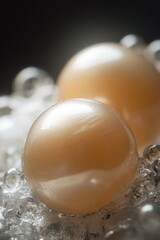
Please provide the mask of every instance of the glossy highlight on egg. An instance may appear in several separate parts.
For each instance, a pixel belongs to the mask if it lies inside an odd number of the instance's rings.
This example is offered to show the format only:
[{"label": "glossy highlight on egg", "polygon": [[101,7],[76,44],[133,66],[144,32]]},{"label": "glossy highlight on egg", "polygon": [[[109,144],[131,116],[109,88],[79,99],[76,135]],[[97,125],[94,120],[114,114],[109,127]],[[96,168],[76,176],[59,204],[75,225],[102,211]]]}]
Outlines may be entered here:
[{"label": "glossy highlight on egg", "polygon": [[58,103],[44,112],[34,123],[28,135],[24,149],[22,160],[22,166],[25,177],[35,195],[50,208],[56,211],[66,213],[88,213],[96,211],[106,205],[112,203],[116,203],[123,199],[125,194],[128,190],[135,178],[138,163],[137,150],[135,140],[132,133],[120,116],[111,108],[100,102],[84,99],[72,99]]},{"label": "glossy highlight on egg", "polygon": [[140,155],[147,145],[159,142],[160,136],[160,75],[154,67],[145,57],[133,50],[121,46],[117,44],[107,43],[101,43],[89,47],[81,51],[71,58],[64,68],[62,70],[58,78],[59,99],[62,100],[72,98],[92,98],[103,102],[117,110],[132,130],[135,136],[137,143]]}]

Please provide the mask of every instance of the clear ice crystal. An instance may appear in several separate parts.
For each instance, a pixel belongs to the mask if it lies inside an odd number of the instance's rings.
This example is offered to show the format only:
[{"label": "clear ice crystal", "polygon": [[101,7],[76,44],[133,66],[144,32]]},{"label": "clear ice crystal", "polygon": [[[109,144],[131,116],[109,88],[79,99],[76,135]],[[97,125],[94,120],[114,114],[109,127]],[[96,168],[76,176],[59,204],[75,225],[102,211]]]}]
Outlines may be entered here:
[{"label": "clear ice crystal", "polygon": [[152,144],[154,145],[149,145],[144,151],[144,155],[143,153],[144,159],[146,159],[147,162],[151,164],[152,163],[160,157],[160,145]]},{"label": "clear ice crystal", "polygon": [[159,157],[154,161],[153,166],[153,170],[158,174],[156,175],[160,176],[160,157]]},{"label": "clear ice crystal", "polygon": [[13,168],[14,169],[11,169],[7,172],[5,173],[4,178],[4,183],[7,190],[8,187],[8,191],[14,191],[18,188],[23,184],[23,177],[22,173],[18,170]]},{"label": "clear ice crystal", "polygon": [[158,71],[160,71],[160,40],[158,40],[160,39],[156,40],[150,43],[145,49],[144,53],[153,64],[154,64]]},{"label": "clear ice crystal", "polygon": [[29,222],[33,225],[37,224],[39,221],[39,223],[43,220],[44,216],[43,214],[44,210],[44,205],[39,202],[38,202],[32,197],[28,197],[24,199],[23,198],[19,205],[17,210],[17,214],[19,217],[24,222]]},{"label": "clear ice crystal", "polygon": [[136,35],[132,34],[129,34],[122,38],[120,42],[123,47],[124,45],[124,47],[133,49],[139,52],[143,52],[142,51],[146,45],[145,41],[140,37]]},{"label": "clear ice crystal", "polygon": [[25,97],[31,97],[41,86],[45,87],[47,85],[51,85],[53,84],[53,80],[44,70],[36,68],[37,67],[29,67],[24,69],[20,72],[19,72],[14,81],[13,86],[13,90],[19,94]]},{"label": "clear ice crystal", "polygon": [[113,206],[105,207],[95,213],[83,215],[66,215],[62,213],[53,212],[35,198],[23,176],[21,169],[21,154],[23,145],[28,131],[35,118],[43,111],[55,103],[57,98],[56,89],[51,78],[44,72],[38,69],[32,68],[28,68],[20,73],[16,78],[14,82],[14,93],[9,96],[4,96],[0,97],[0,139],[1,143],[0,150],[0,240],[83,240],[101,240],[105,239],[114,240],[149,240],[153,239],[156,240],[160,239],[160,235],[159,231],[160,225],[160,145],[150,145],[145,149],[143,157],[139,159],[139,167],[136,179],[123,204],[113,208]]},{"label": "clear ice crystal", "polygon": [[145,231],[146,232],[154,234],[154,232],[155,232],[159,231],[160,227],[160,209],[156,206],[152,204],[148,203],[149,204],[146,204],[140,208],[139,215],[140,223],[143,228]]}]

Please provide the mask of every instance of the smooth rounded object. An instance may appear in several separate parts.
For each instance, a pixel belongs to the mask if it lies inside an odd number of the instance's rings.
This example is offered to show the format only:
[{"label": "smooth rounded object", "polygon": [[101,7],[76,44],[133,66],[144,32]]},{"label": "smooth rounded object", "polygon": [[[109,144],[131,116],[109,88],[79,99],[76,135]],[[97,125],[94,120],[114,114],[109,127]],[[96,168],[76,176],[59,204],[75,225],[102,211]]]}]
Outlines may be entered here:
[{"label": "smooth rounded object", "polygon": [[86,48],[73,57],[67,64],[62,71],[58,79],[59,97],[61,99],[78,98],[76,97],[89,98],[94,98],[111,106],[119,112],[124,119],[125,119],[132,130],[136,138],[139,151],[144,149],[148,144],[158,143],[160,132],[160,75],[151,63],[141,55],[134,51],[115,44],[103,43]]},{"label": "smooth rounded object", "polygon": [[40,87],[40,86],[53,85],[53,80],[49,75],[48,73],[41,69],[34,67],[27,67],[19,72],[15,78],[13,84],[13,91],[23,96],[24,97],[30,97],[35,93],[36,89]]},{"label": "smooth rounded object", "polygon": [[121,199],[134,179],[137,168],[137,154],[135,141],[131,132],[123,121],[116,112],[108,107],[104,104],[96,101],[81,99],[75,99],[62,102],[50,108],[41,115],[34,123],[29,133],[24,149],[22,166],[24,174],[35,195],[49,207],[57,211],[67,213],[86,213],[95,211],[107,204]]},{"label": "smooth rounded object", "polygon": [[152,61],[159,72],[160,72],[160,40],[156,40],[152,42],[145,48],[144,53],[144,55],[151,61]]},{"label": "smooth rounded object", "polygon": [[120,44],[125,47],[128,48],[133,49],[141,53],[145,47],[146,45],[146,44],[142,38],[141,37],[134,34],[129,34],[127,35],[121,39]]}]

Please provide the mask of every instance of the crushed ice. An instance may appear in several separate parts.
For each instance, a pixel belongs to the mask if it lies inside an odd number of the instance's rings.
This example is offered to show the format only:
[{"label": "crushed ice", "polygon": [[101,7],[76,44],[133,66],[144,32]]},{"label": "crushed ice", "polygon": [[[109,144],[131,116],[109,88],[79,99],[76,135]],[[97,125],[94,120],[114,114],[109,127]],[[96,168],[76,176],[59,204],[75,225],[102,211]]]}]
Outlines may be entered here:
[{"label": "crushed ice", "polygon": [[0,148],[0,240],[84,240],[117,240],[141,240],[160,239],[160,145],[155,145],[149,146],[145,149],[143,158],[140,159],[140,165],[136,180],[133,187],[126,197],[127,201],[122,205],[110,210],[103,208],[96,213],[84,215],[67,215],[60,213],[53,212],[35,198],[31,192],[27,184],[21,171],[21,153],[23,144],[28,130],[36,117],[42,112],[56,102],[56,89],[50,76],[43,71],[36,68],[27,68],[19,73],[15,79],[13,87],[14,91],[12,95],[0,97],[0,139],[1,143]]}]

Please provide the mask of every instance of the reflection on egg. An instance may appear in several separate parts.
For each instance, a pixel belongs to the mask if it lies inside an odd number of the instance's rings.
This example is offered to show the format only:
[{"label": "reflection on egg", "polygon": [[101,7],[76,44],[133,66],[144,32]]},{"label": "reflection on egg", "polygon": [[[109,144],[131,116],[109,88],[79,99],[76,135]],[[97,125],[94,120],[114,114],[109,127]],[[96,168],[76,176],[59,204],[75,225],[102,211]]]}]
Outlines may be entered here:
[{"label": "reflection on egg", "polygon": [[87,98],[93,98],[103,102],[111,106],[117,110],[127,122],[135,135],[138,147],[140,152],[148,144],[156,143],[159,135],[160,135],[160,75],[152,65],[142,56],[132,50],[123,47],[116,44],[102,43],[86,48],[74,56],[67,64],[62,71],[58,79],[59,97],[61,99],[66,99],[78,97]]},{"label": "reflection on egg", "polygon": [[34,123],[29,133],[24,149],[22,166],[24,174],[27,180],[36,196],[50,208],[60,212],[71,213],[86,213],[95,211],[107,204],[118,201],[123,198],[124,194],[133,181],[137,170],[137,153],[135,141],[131,132],[125,123],[115,111],[104,104],[96,101],[81,99],[74,99],[62,102],[50,108],[41,115]]}]

